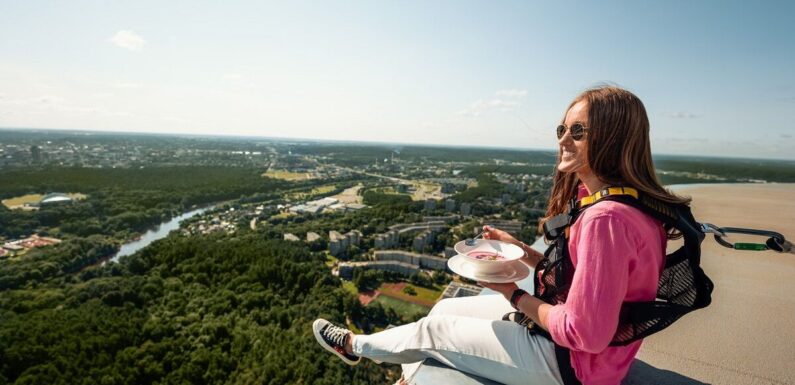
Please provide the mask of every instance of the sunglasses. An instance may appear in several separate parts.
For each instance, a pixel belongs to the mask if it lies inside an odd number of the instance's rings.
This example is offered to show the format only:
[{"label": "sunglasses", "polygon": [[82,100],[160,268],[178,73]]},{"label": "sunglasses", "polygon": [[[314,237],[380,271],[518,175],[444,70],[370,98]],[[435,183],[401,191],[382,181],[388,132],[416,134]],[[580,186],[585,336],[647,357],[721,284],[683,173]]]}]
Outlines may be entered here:
[{"label": "sunglasses", "polygon": [[570,128],[562,124],[558,126],[556,130],[557,138],[560,139],[564,136],[567,130],[569,130],[572,138],[576,141],[581,140],[584,136],[585,132],[590,129],[586,127],[579,123],[575,123]]}]

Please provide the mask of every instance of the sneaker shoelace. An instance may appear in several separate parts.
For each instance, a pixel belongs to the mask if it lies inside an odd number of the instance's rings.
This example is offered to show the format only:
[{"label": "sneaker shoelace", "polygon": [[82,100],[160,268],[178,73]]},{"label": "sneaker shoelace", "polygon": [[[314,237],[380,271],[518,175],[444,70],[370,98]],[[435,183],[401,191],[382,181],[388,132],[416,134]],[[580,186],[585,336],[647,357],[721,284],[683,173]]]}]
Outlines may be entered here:
[{"label": "sneaker shoelace", "polygon": [[341,347],[344,347],[348,334],[348,330],[346,329],[329,324],[326,328],[323,333],[326,338]]}]

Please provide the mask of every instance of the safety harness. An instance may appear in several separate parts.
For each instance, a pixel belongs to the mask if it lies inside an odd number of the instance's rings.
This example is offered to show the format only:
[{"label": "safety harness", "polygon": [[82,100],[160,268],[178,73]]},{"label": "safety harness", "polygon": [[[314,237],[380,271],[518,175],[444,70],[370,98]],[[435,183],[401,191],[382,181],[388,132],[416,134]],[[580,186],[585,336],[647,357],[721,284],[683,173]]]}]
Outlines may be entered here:
[{"label": "safety harness", "polygon": [[[565,303],[572,282],[574,271],[568,248],[569,228],[586,209],[602,201],[617,201],[631,206],[649,215],[663,223],[666,229],[674,228],[680,232],[684,239],[684,245],[665,257],[665,266],[659,280],[656,300],[643,302],[626,302],[621,305],[618,327],[609,346],[623,346],[662,330],[687,313],[710,305],[714,285],[700,267],[700,245],[705,236],[699,224],[695,220],[688,205],[663,202],[629,187],[608,187],[580,200],[571,199],[567,212],[551,218],[544,223],[545,237],[551,244],[536,267],[534,281],[534,296],[551,305]],[[555,343],[555,349],[564,384],[580,384],[571,366],[569,350]],[[526,325],[531,333],[538,334],[552,340],[550,334],[523,315],[518,313],[519,320],[514,320]]]}]

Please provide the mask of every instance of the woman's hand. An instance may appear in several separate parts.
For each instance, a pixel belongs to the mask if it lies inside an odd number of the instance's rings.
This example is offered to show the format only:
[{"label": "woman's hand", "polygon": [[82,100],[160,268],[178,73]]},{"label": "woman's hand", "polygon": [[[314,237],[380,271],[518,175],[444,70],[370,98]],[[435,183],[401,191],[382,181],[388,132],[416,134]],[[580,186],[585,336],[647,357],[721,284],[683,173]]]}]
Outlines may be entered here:
[{"label": "woman's hand", "polygon": [[509,300],[513,293],[518,287],[515,283],[490,283],[478,281],[477,283],[482,286],[498,292],[504,296],[505,298]]},{"label": "woman's hand", "polygon": [[517,239],[507,232],[493,227],[488,225],[483,225],[483,238],[488,239],[500,241],[517,245],[522,244]]},{"label": "woman's hand", "polygon": [[525,252],[525,256],[521,258],[522,262],[534,269],[538,262],[543,258],[543,254],[541,254],[517,239],[507,232],[488,225],[483,225],[483,239],[491,239],[513,244],[521,248]]}]

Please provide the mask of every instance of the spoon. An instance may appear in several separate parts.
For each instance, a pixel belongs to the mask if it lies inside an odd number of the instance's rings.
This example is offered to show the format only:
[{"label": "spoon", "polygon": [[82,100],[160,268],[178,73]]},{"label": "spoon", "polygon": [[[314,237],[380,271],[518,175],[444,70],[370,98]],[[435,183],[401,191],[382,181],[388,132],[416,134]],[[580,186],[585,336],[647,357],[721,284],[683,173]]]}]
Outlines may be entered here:
[{"label": "spoon", "polygon": [[481,238],[484,232],[485,231],[482,231],[473,238],[469,238],[465,240],[465,245],[470,246],[474,246],[476,243],[476,239]]}]

